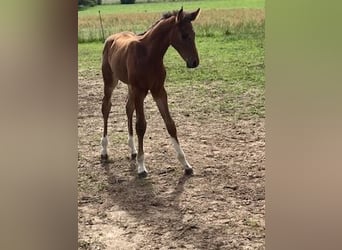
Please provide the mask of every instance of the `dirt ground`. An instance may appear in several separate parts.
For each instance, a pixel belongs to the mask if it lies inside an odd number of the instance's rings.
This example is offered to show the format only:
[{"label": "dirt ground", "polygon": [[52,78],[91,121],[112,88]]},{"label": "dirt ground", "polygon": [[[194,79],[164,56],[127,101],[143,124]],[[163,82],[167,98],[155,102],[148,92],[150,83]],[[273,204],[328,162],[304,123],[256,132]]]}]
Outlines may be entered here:
[{"label": "dirt ground", "polygon": [[129,159],[125,107],[127,86],[121,82],[114,91],[112,100],[113,105],[109,120],[109,163],[100,163],[100,142],[102,130],[102,116],[100,110],[102,95],[102,81],[100,76],[92,77],[85,77],[80,74],[79,79],[79,114],[78,118],[79,140],[78,166],[79,178],[78,184],[79,190],[78,202],[79,218],[79,249],[265,249],[265,120],[260,118],[253,118],[245,120],[234,120],[230,115],[210,110],[210,104],[223,100],[221,96],[207,98],[190,87],[167,87],[171,112],[177,126],[179,139],[188,160],[194,169],[194,175],[190,177],[184,176],[182,168],[177,159],[165,127],[152,98],[149,94],[145,102],[147,129],[145,136],[145,164],[150,173],[146,179],[138,179],[135,163]]}]

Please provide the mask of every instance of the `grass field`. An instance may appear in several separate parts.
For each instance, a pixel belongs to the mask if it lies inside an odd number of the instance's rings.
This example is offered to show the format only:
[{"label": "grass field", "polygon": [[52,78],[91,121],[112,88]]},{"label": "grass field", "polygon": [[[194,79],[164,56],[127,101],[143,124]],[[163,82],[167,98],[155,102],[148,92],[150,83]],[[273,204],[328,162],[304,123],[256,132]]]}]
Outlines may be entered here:
[{"label": "grass field", "polygon": [[[264,104],[264,59],[263,40],[262,35],[259,34],[254,37],[247,37],[243,39],[230,39],[227,37],[199,37],[197,40],[197,47],[200,55],[201,65],[195,70],[190,70],[186,68],[184,63],[180,57],[174,49],[171,47],[165,56],[164,62],[167,68],[167,77],[166,82],[168,86],[172,85],[181,87],[184,86],[191,86],[197,90],[197,95],[212,96],[204,108],[210,111],[217,111],[225,113],[236,118],[247,118],[251,116],[264,117],[265,113]],[[102,43],[83,43],[79,45],[79,74],[94,78],[98,77],[102,50]],[[223,96],[227,99],[222,102],[216,102],[216,98],[222,98]],[[208,90],[211,84],[213,88]]]},{"label": "grass field", "polygon": [[[230,102],[213,102],[207,108],[233,115],[237,119],[250,116],[264,117],[264,26],[264,10],[258,9],[210,9],[212,2],[208,1],[208,9],[202,11],[199,19],[194,22],[194,28],[196,32],[196,40],[201,62],[199,68],[195,70],[189,70],[184,67],[184,63],[174,49],[170,48],[165,57],[165,64],[167,68],[167,84],[181,86],[192,85],[196,82],[195,86],[207,94],[206,85],[214,82],[216,86],[214,92],[224,96],[231,96],[235,100]],[[93,16],[79,16],[79,68],[80,74],[87,74],[94,77],[98,74],[102,50],[101,33],[98,27],[96,11]],[[143,32],[160,17],[161,13],[168,9],[157,3],[160,9],[160,13],[115,14],[104,16],[105,32],[107,36],[113,33],[125,30],[137,32]],[[150,4],[139,4],[144,7]],[[132,9],[141,7],[132,6]],[[230,6],[228,1],[227,6]]]},{"label": "grass field", "polygon": [[127,89],[126,84],[121,84],[114,90],[112,100],[113,104],[109,121],[109,162],[102,164],[99,159],[100,141],[102,130],[101,100],[103,96],[103,83],[100,69],[103,46],[97,11],[101,10],[106,35],[124,30],[139,32],[145,31],[159,18],[163,12],[179,8],[181,2],[102,6],[87,9],[79,12],[78,52],[79,56],[79,115],[78,119],[79,143],[78,167],[79,177],[79,249],[265,249],[265,169],[264,165],[265,157],[265,76],[264,53],[265,26],[264,1],[221,1],[183,1],[184,10],[195,10],[198,6],[203,9],[199,18],[193,24],[196,34],[196,42],[201,64],[195,69],[186,68],[185,63],[171,46],[163,59],[167,72],[166,87],[169,97],[170,110],[176,123],[181,144],[195,172],[193,177],[185,178],[170,144],[164,124],[150,95],[145,100],[147,127],[145,138],[145,160],[150,175],[144,180],[136,178],[136,165],[128,160],[127,135],[125,108]]},{"label": "grass field", "polygon": [[118,3],[110,5],[101,5],[79,11],[78,16],[81,17],[87,16],[98,15],[98,10],[100,10],[102,14],[106,15],[107,14],[137,13],[156,12],[179,9],[182,5],[186,10],[200,8],[204,10],[211,9],[223,9],[252,8],[257,9],[255,8],[263,9],[265,4],[265,0],[201,0],[199,1],[187,1],[161,2],[141,3],[137,3],[133,5],[123,5]]},{"label": "grass field", "polygon": [[[79,42],[85,42],[94,41],[95,37],[87,36],[86,33],[96,33],[101,34],[98,12],[100,9],[103,20],[103,24],[106,36],[114,32],[125,30],[129,30],[135,32],[140,32],[146,30],[154,21],[160,17],[162,13],[167,11],[176,10],[183,6],[186,11],[196,10],[198,8],[202,8],[201,16],[196,23],[198,35],[217,35],[218,33],[229,34],[234,30],[239,30],[253,26],[259,26],[264,20],[264,10],[265,0],[218,0],[206,1],[200,0],[198,1],[174,1],[143,3],[139,3],[131,5],[114,4],[110,5],[100,5],[82,10],[78,12]],[[101,40],[101,36],[95,39]],[[219,31],[217,34],[215,31]]]}]

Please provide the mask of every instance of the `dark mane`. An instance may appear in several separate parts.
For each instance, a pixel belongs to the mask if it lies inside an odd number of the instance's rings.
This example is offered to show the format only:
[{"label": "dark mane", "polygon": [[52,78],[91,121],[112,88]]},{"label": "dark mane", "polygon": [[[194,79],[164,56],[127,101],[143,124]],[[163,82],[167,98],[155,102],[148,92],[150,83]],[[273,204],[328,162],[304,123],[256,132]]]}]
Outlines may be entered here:
[{"label": "dark mane", "polygon": [[178,12],[177,10],[172,10],[174,11],[170,11],[163,13],[162,17],[157,21],[149,28],[144,32],[138,34],[136,35],[141,36],[145,34],[150,30],[156,26],[159,22],[165,19],[167,19],[173,16],[176,16]]},{"label": "dark mane", "polygon": [[172,10],[174,11],[169,12],[171,11],[163,13],[162,18],[162,19],[166,19],[172,16],[176,16],[178,12],[178,10]]}]

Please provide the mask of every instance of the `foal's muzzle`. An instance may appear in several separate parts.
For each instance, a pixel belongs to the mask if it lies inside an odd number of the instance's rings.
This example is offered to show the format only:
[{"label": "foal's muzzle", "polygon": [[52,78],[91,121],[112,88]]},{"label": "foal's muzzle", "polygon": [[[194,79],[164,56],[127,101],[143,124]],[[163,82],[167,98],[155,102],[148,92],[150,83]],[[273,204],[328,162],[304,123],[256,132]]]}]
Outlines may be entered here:
[{"label": "foal's muzzle", "polygon": [[188,60],[186,63],[188,68],[196,68],[199,64],[199,60],[195,59],[196,60]]}]

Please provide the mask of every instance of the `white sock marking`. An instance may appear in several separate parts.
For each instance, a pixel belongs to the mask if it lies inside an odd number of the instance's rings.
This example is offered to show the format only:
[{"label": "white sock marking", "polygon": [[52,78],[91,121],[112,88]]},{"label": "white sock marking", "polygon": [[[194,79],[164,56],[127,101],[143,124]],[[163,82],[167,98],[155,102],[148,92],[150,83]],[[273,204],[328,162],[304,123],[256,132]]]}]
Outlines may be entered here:
[{"label": "white sock marking", "polygon": [[137,154],[137,151],[134,144],[134,140],[132,135],[129,135],[128,138],[128,146],[130,147],[131,155],[136,154]]},{"label": "white sock marking", "polygon": [[192,168],[190,164],[187,161],[185,157],[185,155],[181,147],[177,141],[176,140],[176,139],[171,137],[171,140],[173,144],[175,151],[176,151],[178,160],[179,160],[185,169],[190,168]]},{"label": "white sock marking", "polygon": [[143,173],[141,172],[146,172],[147,174],[147,169],[145,168],[144,161],[144,154],[142,155],[141,156],[137,158],[138,170],[138,174]]},{"label": "white sock marking", "polygon": [[108,142],[107,135],[106,137],[102,137],[101,140],[101,147],[102,145],[101,155],[107,155],[107,150]]}]

